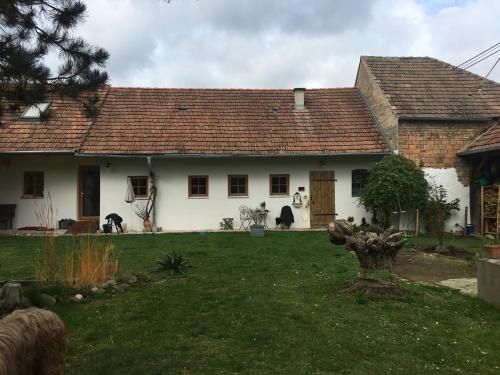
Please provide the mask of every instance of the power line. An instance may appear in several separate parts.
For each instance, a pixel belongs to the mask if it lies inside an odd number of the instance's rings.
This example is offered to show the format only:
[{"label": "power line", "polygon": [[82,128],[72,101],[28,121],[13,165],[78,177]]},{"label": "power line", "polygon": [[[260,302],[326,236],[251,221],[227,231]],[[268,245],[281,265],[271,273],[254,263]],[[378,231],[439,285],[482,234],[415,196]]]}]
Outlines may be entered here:
[{"label": "power line", "polygon": [[486,80],[496,66],[500,60],[500,57],[499,57],[494,64],[485,77]]},{"label": "power line", "polygon": [[499,52],[500,52],[500,49],[499,49],[484,57],[479,60],[473,62],[466,66],[463,66],[462,69],[468,69],[473,66],[486,59],[494,55]]},{"label": "power line", "polygon": [[457,66],[460,67],[464,65],[468,65],[470,63],[475,59],[483,55],[489,51],[490,51],[500,44],[500,43],[496,43],[496,44],[483,51],[467,60]]},{"label": "power line", "polygon": [[499,43],[497,43],[485,50],[465,61],[457,66],[457,67],[461,67],[464,65],[468,65],[468,63],[469,63],[473,62],[471,61],[481,56],[491,50],[500,45],[500,41]]}]

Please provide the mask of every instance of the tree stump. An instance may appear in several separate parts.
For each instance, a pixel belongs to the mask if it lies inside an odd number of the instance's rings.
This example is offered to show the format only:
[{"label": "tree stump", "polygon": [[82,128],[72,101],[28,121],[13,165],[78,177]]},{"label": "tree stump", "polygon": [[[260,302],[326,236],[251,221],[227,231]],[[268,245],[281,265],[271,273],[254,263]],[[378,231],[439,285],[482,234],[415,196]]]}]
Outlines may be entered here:
[{"label": "tree stump", "polygon": [[20,283],[6,283],[0,290],[0,309],[4,310],[8,312],[12,311],[22,304],[23,297],[22,288]]},{"label": "tree stump", "polygon": [[341,245],[346,243],[346,237],[353,235],[352,234],[352,225],[347,221],[343,219],[339,219],[334,222],[330,223],[328,227],[328,233],[330,241],[336,245]]},{"label": "tree stump", "polygon": [[354,251],[359,261],[361,266],[365,271],[371,269],[387,269],[390,271],[398,253],[404,245],[403,233],[395,233],[393,234],[388,230],[381,234],[371,233],[359,233],[353,236],[348,236],[346,239],[346,247],[350,250]]}]

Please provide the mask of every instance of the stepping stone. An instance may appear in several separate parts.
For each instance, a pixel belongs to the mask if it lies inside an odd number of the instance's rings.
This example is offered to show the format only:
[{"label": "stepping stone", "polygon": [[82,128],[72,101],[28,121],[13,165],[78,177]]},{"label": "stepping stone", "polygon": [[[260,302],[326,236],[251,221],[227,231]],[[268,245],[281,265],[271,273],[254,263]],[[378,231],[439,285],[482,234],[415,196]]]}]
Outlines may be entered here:
[{"label": "stepping stone", "polygon": [[462,293],[473,296],[477,296],[478,293],[477,288],[477,278],[459,278],[455,279],[449,279],[436,282],[439,285],[458,290]]}]

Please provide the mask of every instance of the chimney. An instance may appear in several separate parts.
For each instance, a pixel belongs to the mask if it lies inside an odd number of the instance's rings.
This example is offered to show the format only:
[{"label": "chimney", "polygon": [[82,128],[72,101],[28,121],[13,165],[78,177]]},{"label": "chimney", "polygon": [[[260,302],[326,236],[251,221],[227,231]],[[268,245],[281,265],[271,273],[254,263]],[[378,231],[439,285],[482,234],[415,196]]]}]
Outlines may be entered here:
[{"label": "chimney", "polygon": [[294,88],[295,105],[295,109],[304,109],[305,107],[305,88]]}]

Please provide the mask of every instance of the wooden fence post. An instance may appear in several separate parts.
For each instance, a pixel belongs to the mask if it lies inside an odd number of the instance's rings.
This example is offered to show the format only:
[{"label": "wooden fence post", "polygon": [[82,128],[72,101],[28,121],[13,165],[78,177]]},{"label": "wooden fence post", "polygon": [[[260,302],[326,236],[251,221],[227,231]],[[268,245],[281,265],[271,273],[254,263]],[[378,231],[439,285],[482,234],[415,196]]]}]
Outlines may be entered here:
[{"label": "wooden fence post", "polygon": [[465,238],[468,234],[467,232],[468,218],[468,208],[466,205],[465,209],[465,213],[464,226],[464,236]]}]

